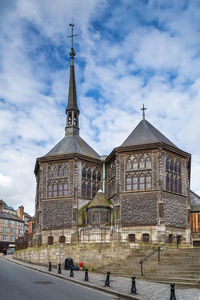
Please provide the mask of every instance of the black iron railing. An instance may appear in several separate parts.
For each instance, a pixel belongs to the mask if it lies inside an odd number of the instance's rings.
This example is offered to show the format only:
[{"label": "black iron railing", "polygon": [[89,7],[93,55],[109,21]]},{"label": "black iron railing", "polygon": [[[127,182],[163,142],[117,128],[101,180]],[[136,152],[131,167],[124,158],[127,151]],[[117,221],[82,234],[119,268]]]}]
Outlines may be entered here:
[{"label": "black iron railing", "polygon": [[169,243],[175,238],[177,239],[177,248],[178,250],[178,246],[180,241],[181,235],[177,235],[175,236],[171,236],[162,244],[155,249],[141,260],[139,263],[141,266],[141,276],[145,275],[144,274],[143,269],[143,263],[146,261],[156,253],[158,253],[158,262],[160,262],[160,253],[164,246],[165,246]]}]

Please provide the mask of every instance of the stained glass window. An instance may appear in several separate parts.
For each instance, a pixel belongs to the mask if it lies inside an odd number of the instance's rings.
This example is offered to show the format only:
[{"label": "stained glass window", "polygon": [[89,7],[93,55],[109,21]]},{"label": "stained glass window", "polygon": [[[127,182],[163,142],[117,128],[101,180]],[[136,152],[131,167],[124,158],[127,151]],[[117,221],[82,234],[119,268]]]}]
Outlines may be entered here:
[{"label": "stained glass window", "polygon": [[132,163],[130,159],[128,159],[127,162],[127,171],[130,171],[132,168]]},{"label": "stained glass window", "polygon": [[86,185],[84,181],[82,184],[82,196],[85,197],[86,197]]},{"label": "stained glass window", "polygon": [[140,159],[140,160],[139,164],[140,168],[144,168],[145,166],[145,161],[143,157]]},{"label": "stained glass window", "polygon": [[147,157],[146,162],[146,168],[149,169],[151,168],[151,161],[150,157]]}]

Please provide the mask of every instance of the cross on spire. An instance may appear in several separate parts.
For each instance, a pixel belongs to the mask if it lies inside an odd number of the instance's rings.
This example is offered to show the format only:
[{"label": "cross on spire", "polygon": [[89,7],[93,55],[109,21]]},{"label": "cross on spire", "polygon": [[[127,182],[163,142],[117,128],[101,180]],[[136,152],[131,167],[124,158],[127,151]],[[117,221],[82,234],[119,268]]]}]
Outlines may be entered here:
[{"label": "cross on spire", "polygon": [[145,120],[145,110],[146,110],[148,109],[144,107],[144,103],[143,106],[141,109],[143,112],[143,120]]},{"label": "cross on spire", "polygon": [[73,29],[74,27],[73,20],[71,21],[73,22],[68,25],[70,26],[72,30],[72,34],[69,36],[67,37],[72,39],[72,43],[71,50],[69,54],[71,57],[74,57],[76,54],[73,48],[73,38],[76,36],[78,36],[78,34],[73,34]]}]

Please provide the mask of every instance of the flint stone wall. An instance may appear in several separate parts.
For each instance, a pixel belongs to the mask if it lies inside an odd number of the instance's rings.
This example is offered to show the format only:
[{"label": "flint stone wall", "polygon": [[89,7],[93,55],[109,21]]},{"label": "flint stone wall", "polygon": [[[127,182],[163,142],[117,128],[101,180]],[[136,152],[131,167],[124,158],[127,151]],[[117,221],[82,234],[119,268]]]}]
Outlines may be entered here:
[{"label": "flint stone wall", "polygon": [[186,206],[186,202],[187,198],[183,196],[173,194],[165,192],[163,193],[164,211],[164,215],[165,225],[167,226],[171,226],[175,227],[184,228],[186,227],[187,213]]},{"label": "flint stone wall", "polygon": [[157,193],[132,193],[128,194],[128,193],[121,196],[121,222],[122,226],[127,226],[148,225],[153,225],[157,224]]},{"label": "flint stone wall", "polygon": [[58,228],[62,226],[66,227],[70,227],[72,223],[72,199],[67,199],[54,201],[54,200],[47,201],[43,201],[42,205],[43,209],[42,219],[43,229],[43,230],[52,229]]}]

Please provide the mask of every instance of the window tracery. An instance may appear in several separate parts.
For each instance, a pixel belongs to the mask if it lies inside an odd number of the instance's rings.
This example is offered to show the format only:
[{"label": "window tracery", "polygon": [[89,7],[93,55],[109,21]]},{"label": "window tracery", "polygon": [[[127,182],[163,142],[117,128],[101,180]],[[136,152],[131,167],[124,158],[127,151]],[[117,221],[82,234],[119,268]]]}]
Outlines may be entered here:
[{"label": "window tracery", "polygon": [[53,197],[66,196],[68,191],[68,167],[67,163],[64,163],[60,164],[55,164],[49,165],[48,170],[48,180],[47,193],[47,197]]},{"label": "window tracery", "polygon": [[82,168],[82,182],[81,191],[82,197],[91,199],[92,198],[96,195],[97,191],[100,189],[101,179],[101,173],[98,167],[93,167],[90,165],[83,165]]},{"label": "window tracery", "polygon": [[179,159],[169,156],[166,159],[166,190],[171,192],[178,193],[182,194],[182,188],[181,169],[181,164]]},{"label": "window tracery", "polygon": [[151,158],[151,154],[149,153],[145,153],[143,154],[138,154],[127,157],[126,170],[126,189],[127,191],[131,191],[151,189],[152,187],[152,175],[151,171],[152,167]]}]

